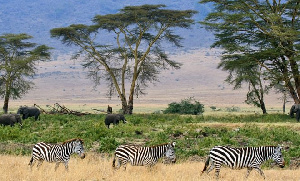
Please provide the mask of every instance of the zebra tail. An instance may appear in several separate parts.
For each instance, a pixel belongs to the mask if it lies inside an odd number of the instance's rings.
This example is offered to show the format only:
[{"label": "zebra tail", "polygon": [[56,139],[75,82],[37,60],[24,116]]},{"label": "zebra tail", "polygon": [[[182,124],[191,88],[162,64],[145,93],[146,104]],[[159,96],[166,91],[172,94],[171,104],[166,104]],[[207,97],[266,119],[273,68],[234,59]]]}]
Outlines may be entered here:
[{"label": "zebra tail", "polygon": [[201,174],[203,174],[206,170],[209,165],[210,157],[209,155],[205,163],[205,165]]},{"label": "zebra tail", "polygon": [[33,159],[33,157],[31,157],[31,159],[28,165],[32,165]]},{"label": "zebra tail", "polygon": [[115,153],[114,155],[114,159],[113,160],[112,167],[115,168],[116,155]]}]

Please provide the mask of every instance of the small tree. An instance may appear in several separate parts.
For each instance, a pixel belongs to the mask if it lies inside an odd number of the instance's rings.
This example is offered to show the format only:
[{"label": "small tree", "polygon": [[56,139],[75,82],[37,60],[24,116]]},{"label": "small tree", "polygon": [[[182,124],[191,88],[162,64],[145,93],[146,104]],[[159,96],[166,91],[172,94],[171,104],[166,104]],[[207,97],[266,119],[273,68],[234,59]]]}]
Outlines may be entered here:
[{"label": "small tree", "polygon": [[33,77],[36,71],[36,65],[37,61],[41,60],[45,60],[50,58],[50,53],[48,52],[50,48],[44,45],[38,46],[34,43],[27,42],[26,40],[31,39],[32,36],[25,34],[5,34],[0,36],[0,96],[4,98],[3,112],[7,113],[10,98],[15,99],[20,98],[28,92],[33,86],[33,82],[27,79]]},{"label": "small tree", "polygon": [[194,115],[201,114],[204,112],[204,105],[197,101],[193,98],[186,98],[188,99],[184,99],[179,103],[173,102],[169,104],[167,109],[165,110],[164,111],[165,114],[171,113],[174,114],[190,114]]},{"label": "small tree", "polygon": [[265,86],[263,83],[265,76],[264,78],[263,72],[260,67],[256,64],[250,61],[249,60],[248,62],[246,57],[236,55],[234,59],[224,60],[219,64],[218,68],[222,68],[222,70],[230,72],[225,81],[232,85],[234,85],[234,89],[240,89],[244,83],[248,86],[248,90],[245,101],[247,104],[251,104],[262,109],[263,114],[266,114],[267,112],[265,104],[264,97],[268,92],[270,88],[270,86]]},{"label": "small tree", "polygon": [[[148,84],[158,80],[157,76],[161,70],[169,68],[180,68],[180,64],[169,59],[163,49],[162,42],[168,42],[180,47],[180,43],[181,37],[173,33],[173,28],[189,28],[194,21],[190,18],[197,12],[191,10],[181,11],[164,9],[166,5],[143,5],[141,6],[127,6],[121,9],[119,13],[104,15],[96,15],[91,26],[79,24],[63,28],[56,28],[51,30],[52,37],[60,39],[65,45],[74,45],[81,48],[74,58],[78,58],[81,55],[85,57],[83,66],[89,70],[89,77],[93,79],[96,85],[100,85],[100,79],[104,79],[108,84],[109,89],[108,94],[110,97],[116,93],[121,101],[123,110],[125,114],[131,114],[133,109],[133,97],[143,93]],[[109,43],[101,42],[100,34],[109,32],[115,35]]]}]

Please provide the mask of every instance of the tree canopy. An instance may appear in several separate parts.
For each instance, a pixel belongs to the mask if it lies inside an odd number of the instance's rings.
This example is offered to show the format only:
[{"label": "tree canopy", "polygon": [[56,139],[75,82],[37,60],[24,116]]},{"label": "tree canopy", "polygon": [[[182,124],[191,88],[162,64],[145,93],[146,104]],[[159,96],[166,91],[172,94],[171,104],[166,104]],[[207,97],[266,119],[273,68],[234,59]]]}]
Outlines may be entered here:
[{"label": "tree canopy", "polygon": [[[169,68],[180,68],[181,64],[170,59],[163,49],[162,43],[166,42],[171,43],[175,46],[180,47],[180,43],[181,37],[173,32],[175,28],[189,28],[195,21],[191,18],[197,11],[189,10],[182,11],[166,9],[165,5],[143,5],[141,6],[127,6],[122,9],[117,14],[97,15],[92,19],[93,25],[75,24],[62,28],[55,28],[51,30],[51,36],[60,40],[68,46],[73,45],[80,47],[74,58],[84,57],[83,66],[89,70],[89,77],[93,79],[96,85],[99,85],[100,80],[107,82],[109,88],[108,92],[108,96],[112,96],[116,93],[121,100],[123,112],[131,114],[133,109],[133,97],[143,93],[148,84],[159,80],[158,75],[161,70]],[[115,35],[113,39],[109,42],[102,42],[101,34],[110,33]]]},{"label": "tree canopy", "polygon": [[252,72],[252,78],[257,75],[262,75],[264,80],[268,80],[268,86],[274,87],[279,84],[284,85],[289,91],[295,103],[299,103],[300,89],[299,61],[300,57],[299,53],[300,47],[300,31],[299,16],[300,2],[297,0],[289,0],[285,1],[275,0],[225,0],[221,1],[217,0],[203,0],[199,3],[214,3],[215,11],[209,14],[201,24],[210,30],[214,32],[216,39],[212,47],[220,47],[223,51],[222,59],[219,67],[230,73],[228,79],[232,81],[238,81],[245,80],[239,72],[248,65],[254,66],[256,71]]},{"label": "tree canopy", "polygon": [[45,60],[50,58],[49,47],[42,45],[38,46],[34,43],[27,41],[33,37],[26,34],[5,34],[0,36],[0,96],[4,98],[4,104],[3,109],[6,114],[8,109],[9,99],[11,98],[15,99],[20,98],[24,95],[31,89],[34,84],[29,78],[35,76],[36,69],[36,65],[37,61],[41,60]]}]

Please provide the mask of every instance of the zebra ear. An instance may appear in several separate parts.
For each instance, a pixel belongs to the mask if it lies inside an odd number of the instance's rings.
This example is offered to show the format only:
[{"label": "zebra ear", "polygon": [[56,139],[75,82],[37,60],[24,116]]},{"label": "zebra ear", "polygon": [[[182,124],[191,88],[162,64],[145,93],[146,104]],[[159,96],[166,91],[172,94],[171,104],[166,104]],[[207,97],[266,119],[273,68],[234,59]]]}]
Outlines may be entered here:
[{"label": "zebra ear", "polygon": [[83,144],[84,143],[82,139],[78,138],[77,137],[76,142],[80,142],[78,143]]},{"label": "zebra ear", "polygon": [[277,148],[279,151],[286,150],[286,152],[289,148],[289,146],[286,146],[278,144]]},{"label": "zebra ear", "polygon": [[171,145],[173,147],[175,147],[176,143],[177,142],[172,142]]}]

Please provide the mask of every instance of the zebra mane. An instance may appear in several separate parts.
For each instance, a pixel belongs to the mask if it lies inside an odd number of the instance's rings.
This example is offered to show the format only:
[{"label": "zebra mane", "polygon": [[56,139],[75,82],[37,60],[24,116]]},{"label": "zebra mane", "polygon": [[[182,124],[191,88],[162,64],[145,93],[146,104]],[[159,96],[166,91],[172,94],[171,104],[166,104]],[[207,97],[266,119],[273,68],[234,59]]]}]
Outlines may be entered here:
[{"label": "zebra mane", "polygon": [[164,143],[162,144],[150,146],[151,148],[156,147],[167,145],[168,145],[168,143]]},{"label": "zebra mane", "polygon": [[79,140],[81,143],[82,145],[84,142],[82,139],[78,138],[72,138],[74,139],[67,140],[62,143],[62,145],[72,142],[77,141],[75,140]]}]

